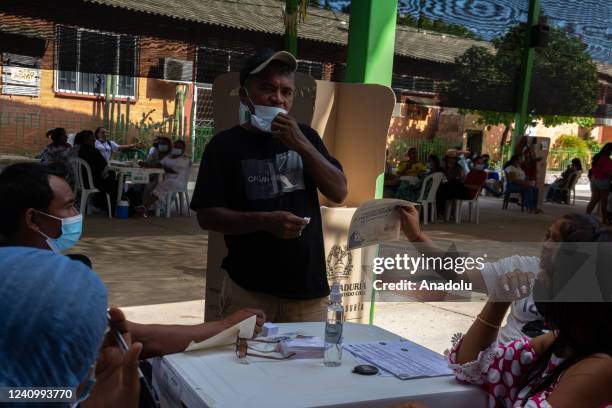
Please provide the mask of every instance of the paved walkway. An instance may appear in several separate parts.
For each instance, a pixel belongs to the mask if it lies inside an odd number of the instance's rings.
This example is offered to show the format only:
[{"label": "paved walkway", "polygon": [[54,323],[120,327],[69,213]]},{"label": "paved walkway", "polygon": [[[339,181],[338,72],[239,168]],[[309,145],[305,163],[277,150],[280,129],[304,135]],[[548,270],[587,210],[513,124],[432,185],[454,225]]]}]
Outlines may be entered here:
[{"label": "paved walkway", "polygon": [[[83,238],[74,250],[91,257],[96,271],[108,286],[111,304],[123,307],[129,318],[139,322],[176,323],[195,323],[203,321],[203,299],[205,291],[205,275],[207,234],[199,229],[194,216],[187,217],[111,220],[95,214],[86,218]],[[506,242],[540,242],[552,221],[561,215],[571,211],[584,212],[587,191],[581,191],[575,207],[557,204],[544,204],[544,213],[537,215],[520,212],[520,208],[511,204],[509,210],[501,211],[501,199],[485,197],[481,200],[480,225],[443,223],[425,226],[424,230],[438,242],[456,242],[465,244],[486,246],[491,248],[510,245]],[[453,333],[467,329],[482,306],[482,302],[444,303],[428,303],[407,302],[403,303],[378,303],[376,313],[376,324],[441,352],[446,348]]]}]

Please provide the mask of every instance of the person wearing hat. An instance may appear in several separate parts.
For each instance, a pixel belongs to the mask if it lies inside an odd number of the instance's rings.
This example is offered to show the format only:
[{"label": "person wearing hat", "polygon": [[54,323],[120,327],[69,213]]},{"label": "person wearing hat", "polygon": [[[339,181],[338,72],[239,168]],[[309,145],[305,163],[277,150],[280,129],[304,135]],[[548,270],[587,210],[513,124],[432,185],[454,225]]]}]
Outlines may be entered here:
[{"label": "person wearing hat", "polygon": [[246,304],[262,309],[271,321],[318,321],[324,317],[329,291],[326,271],[321,218],[318,192],[335,203],[343,202],[347,194],[347,182],[340,163],[330,155],[316,131],[304,124],[300,124],[289,114],[294,100],[297,60],[289,52],[266,50],[248,58],[240,74],[240,94],[241,112],[248,112],[248,120],[213,137],[204,152],[191,206],[197,212],[200,228],[224,233],[228,252],[221,266],[226,271],[221,296],[221,314],[226,315]]}]

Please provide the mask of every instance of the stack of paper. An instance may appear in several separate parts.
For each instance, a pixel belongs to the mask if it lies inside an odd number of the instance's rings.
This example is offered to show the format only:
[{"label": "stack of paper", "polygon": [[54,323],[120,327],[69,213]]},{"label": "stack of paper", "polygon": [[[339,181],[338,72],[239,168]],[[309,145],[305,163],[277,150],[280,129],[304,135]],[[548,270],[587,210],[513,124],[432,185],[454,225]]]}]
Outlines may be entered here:
[{"label": "stack of paper", "polygon": [[324,342],[321,337],[311,336],[299,336],[293,339],[284,340],[280,342],[281,353],[285,356],[296,354],[291,358],[298,359],[310,359],[323,358],[324,352]]}]

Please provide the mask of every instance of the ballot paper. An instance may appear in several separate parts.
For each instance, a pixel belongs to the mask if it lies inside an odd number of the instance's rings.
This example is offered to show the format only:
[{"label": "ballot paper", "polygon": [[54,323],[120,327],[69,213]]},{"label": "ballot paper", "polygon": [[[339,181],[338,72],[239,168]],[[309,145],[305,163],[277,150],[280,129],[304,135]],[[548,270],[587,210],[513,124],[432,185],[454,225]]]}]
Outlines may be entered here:
[{"label": "ballot paper", "polygon": [[368,201],[359,206],[353,215],[349,228],[348,250],[370,246],[386,241],[395,241],[400,239],[400,215],[396,207],[411,205],[419,205],[404,200],[394,199],[378,199]]},{"label": "ballot paper", "polygon": [[237,337],[246,338],[253,338],[256,321],[256,316],[254,315],[227,329],[208,339],[198,343],[192,341],[185,350],[186,352],[224,346],[236,343]]},{"label": "ballot paper", "polygon": [[452,370],[448,368],[445,358],[431,350],[412,342],[405,340],[398,341],[381,341],[357,344],[346,344],[342,347],[355,356],[355,357],[390,373],[402,380],[452,375]]}]

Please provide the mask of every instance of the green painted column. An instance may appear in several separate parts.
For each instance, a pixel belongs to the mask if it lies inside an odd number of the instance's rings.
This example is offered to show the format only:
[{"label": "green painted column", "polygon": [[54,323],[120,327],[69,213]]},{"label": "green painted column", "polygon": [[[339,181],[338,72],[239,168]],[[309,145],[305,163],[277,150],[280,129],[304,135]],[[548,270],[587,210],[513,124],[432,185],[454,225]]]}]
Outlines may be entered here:
[{"label": "green painted column", "polygon": [[[351,4],[346,75],[345,82],[381,84],[382,85],[391,86],[392,77],[398,0],[353,0]],[[384,174],[380,174],[377,178],[376,183],[375,198],[382,198],[384,183]]]},{"label": "green painted column", "polygon": [[[391,86],[393,67],[397,10],[398,0],[352,0],[351,4],[347,64],[345,82],[378,84]],[[377,176],[376,183],[375,198],[383,198],[384,173]],[[371,297],[369,323],[373,325],[375,310],[375,298],[376,292],[372,288]]]},{"label": "green painted column", "polygon": [[398,0],[352,0],[351,5],[346,75],[345,82],[373,83],[391,86],[393,63]]},{"label": "green painted column", "polygon": [[285,30],[284,42],[285,46],[285,50],[290,52],[297,58],[298,53],[297,42],[297,35],[298,25],[297,21],[298,5],[298,0],[285,0],[285,12],[287,16],[294,16],[291,20],[295,21],[295,25],[294,29],[288,25],[286,25]]},{"label": "green painted column", "polygon": [[515,147],[519,140],[523,137],[528,116],[528,106],[530,87],[532,77],[534,54],[534,48],[532,45],[532,28],[539,24],[540,8],[540,0],[530,0],[529,4],[526,39],[526,46],[523,52],[521,68],[520,86],[516,104],[515,117],[515,125],[511,140],[510,155],[514,154]]}]

